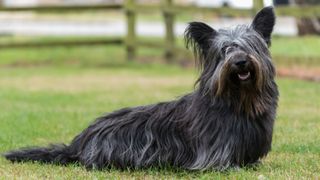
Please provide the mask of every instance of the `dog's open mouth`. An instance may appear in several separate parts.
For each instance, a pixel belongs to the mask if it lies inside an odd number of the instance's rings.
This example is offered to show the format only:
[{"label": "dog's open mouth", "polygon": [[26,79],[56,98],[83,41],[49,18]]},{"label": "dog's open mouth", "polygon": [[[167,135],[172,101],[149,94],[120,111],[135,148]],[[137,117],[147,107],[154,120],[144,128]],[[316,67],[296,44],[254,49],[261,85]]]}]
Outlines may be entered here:
[{"label": "dog's open mouth", "polygon": [[248,80],[251,76],[251,75],[250,71],[246,71],[248,72],[242,72],[237,74],[239,79],[242,81],[244,81]]}]

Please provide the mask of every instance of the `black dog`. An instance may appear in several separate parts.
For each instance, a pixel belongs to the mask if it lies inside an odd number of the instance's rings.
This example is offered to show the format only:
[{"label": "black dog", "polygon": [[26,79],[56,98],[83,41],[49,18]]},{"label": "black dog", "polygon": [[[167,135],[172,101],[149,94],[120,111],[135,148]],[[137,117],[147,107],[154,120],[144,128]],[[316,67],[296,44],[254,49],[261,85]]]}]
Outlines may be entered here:
[{"label": "black dog", "polygon": [[201,22],[191,22],[185,32],[186,46],[191,46],[198,58],[198,64],[201,69],[201,73],[195,91],[171,102],[164,102],[152,105],[121,109],[99,118],[72,141],[70,145],[52,145],[48,147],[43,147],[28,148],[10,152],[4,156],[13,162],[34,161],[63,164],[79,162],[89,168],[101,169],[106,167],[129,168],[141,168],[155,166],[168,165],[193,170],[216,169],[221,170],[231,167],[242,167],[246,165],[255,163],[261,158],[267,155],[271,148],[272,134],[278,99],[278,90],[274,80],[275,72],[268,49],[271,42],[271,35],[275,21],[275,16],[272,7],[266,7],[257,14],[250,26],[242,25],[230,30],[215,30]]}]

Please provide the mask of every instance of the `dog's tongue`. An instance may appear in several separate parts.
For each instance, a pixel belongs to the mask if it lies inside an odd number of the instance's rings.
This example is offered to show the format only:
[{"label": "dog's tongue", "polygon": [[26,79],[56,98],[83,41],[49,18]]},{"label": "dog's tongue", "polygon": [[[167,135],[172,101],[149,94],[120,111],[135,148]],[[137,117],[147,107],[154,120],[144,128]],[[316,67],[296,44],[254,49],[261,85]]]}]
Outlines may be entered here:
[{"label": "dog's tongue", "polygon": [[239,73],[238,72],[238,76],[240,80],[247,80],[250,76],[250,72],[248,71],[249,72]]}]

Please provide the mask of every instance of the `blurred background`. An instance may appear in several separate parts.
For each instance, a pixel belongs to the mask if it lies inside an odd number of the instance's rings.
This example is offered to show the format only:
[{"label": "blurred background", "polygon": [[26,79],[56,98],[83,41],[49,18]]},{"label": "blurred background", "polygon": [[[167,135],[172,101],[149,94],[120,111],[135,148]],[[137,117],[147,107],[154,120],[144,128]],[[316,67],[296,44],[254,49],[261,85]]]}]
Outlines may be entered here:
[{"label": "blurred background", "polygon": [[[319,12],[320,0],[245,0],[241,1],[231,0],[138,0],[23,0],[1,0],[0,19],[0,36],[1,60],[0,65],[33,64],[48,64],[103,65],[124,63],[129,60],[140,61],[147,63],[161,62],[177,64],[184,66],[193,66],[192,56],[184,49],[183,34],[188,22],[193,21],[203,21],[216,28],[232,27],[238,24],[250,23],[253,15],[264,6],[275,6],[278,17],[274,32],[274,43],[271,50],[275,60],[279,65],[279,75],[299,76],[309,79],[319,79],[319,69],[313,65],[318,65],[320,54],[319,50],[320,44],[319,39],[320,29]],[[303,72],[292,71],[293,65],[299,65]],[[280,66],[282,61],[285,66]]]}]

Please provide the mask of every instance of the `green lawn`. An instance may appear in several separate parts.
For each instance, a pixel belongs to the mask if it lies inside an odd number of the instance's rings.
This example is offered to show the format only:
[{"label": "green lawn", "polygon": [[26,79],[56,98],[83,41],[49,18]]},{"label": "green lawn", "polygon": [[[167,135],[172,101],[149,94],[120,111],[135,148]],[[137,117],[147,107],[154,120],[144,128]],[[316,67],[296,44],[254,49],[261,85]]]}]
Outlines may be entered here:
[{"label": "green lawn", "polygon": [[[78,66],[47,66],[33,67],[24,66],[12,67],[4,66],[0,68],[0,153],[20,147],[31,145],[47,145],[48,143],[63,142],[67,143],[96,117],[102,114],[122,107],[139,105],[169,100],[192,90],[197,73],[190,69],[183,69],[174,66],[132,63],[126,64],[101,68]],[[78,165],[71,165],[66,167],[53,165],[44,165],[35,163],[12,164],[0,157],[0,179],[16,178],[31,179],[72,179],[115,178],[119,179],[130,178],[144,179],[173,178],[182,178],[219,179],[230,178],[245,179],[250,178],[255,179],[264,177],[270,179],[299,179],[303,178],[316,179],[320,177],[320,95],[320,83],[308,82],[287,79],[277,79],[281,95],[275,128],[272,151],[257,169],[242,169],[238,171],[220,172],[191,172],[174,169],[151,169],[135,171],[108,170],[104,171],[88,171]]]},{"label": "green lawn", "polygon": [[[126,62],[124,48],[119,46],[68,47],[25,49],[1,49],[0,54],[0,153],[15,148],[32,145],[46,145],[50,143],[68,142],[83,129],[96,117],[102,114],[122,107],[139,105],[169,100],[192,90],[193,84],[197,74],[192,68],[184,69],[174,66],[163,65],[162,50],[149,48],[139,48],[137,61],[146,63]],[[278,79],[281,94],[278,115],[274,133],[273,150],[257,169],[243,169],[237,172],[233,171],[220,173],[216,172],[191,172],[173,169],[151,169],[135,171],[128,171],[108,170],[100,172],[96,171],[86,171],[82,166],[72,165],[65,167],[50,165],[41,165],[36,163],[12,164],[0,157],[0,179],[16,178],[31,179],[47,178],[70,179],[76,177],[84,179],[101,178],[135,178],[139,179],[164,178],[200,178],[204,179],[245,178],[292,179],[311,178],[315,179],[320,177],[320,95],[320,84],[315,82],[307,82],[288,79]],[[271,49],[275,61],[278,66],[288,66],[292,63],[314,68],[320,68],[320,38],[312,37],[296,38],[275,37]],[[9,41],[47,41],[52,39],[46,37],[38,38],[15,37],[11,38],[0,38],[0,43],[5,43]],[[185,61],[191,61],[190,57],[179,57]],[[182,41],[178,38],[178,46],[183,47]]]}]

